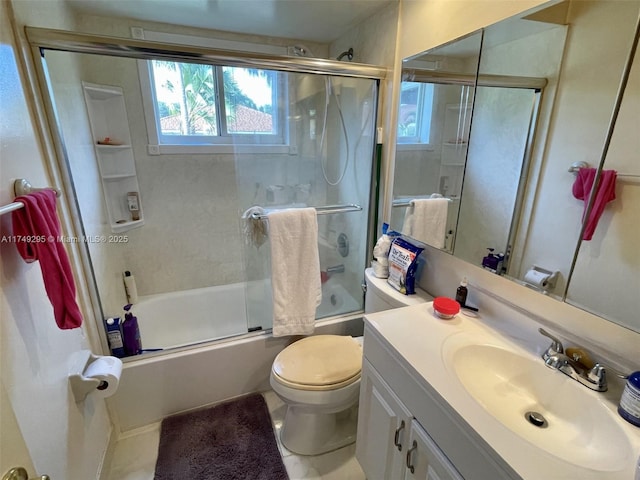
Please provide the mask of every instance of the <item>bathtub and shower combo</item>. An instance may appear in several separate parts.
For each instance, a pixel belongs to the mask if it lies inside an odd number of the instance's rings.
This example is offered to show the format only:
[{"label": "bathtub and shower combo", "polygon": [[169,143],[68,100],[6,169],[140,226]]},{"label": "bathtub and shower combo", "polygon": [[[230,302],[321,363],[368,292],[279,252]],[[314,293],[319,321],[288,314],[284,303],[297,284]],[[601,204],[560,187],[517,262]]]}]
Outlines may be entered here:
[{"label": "bathtub and shower combo", "polygon": [[[385,68],[278,54],[255,54],[159,43],[142,46],[140,41],[27,29],[31,47],[42,52],[43,62],[36,67],[49,96],[45,101],[51,125],[58,138],[58,157],[66,190],[75,194],[76,229],[86,238],[116,238],[116,242],[84,242],[81,251],[87,275],[95,281],[90,287],[100,331],[105,318],[119,316],[126,301],[121,274],[127,269],[136,275],[139,298],[133,309],[138,319],[145,353],[126,359],[119,390],[110,401],[122,432],[145,426],[173,413],[212,404],[250,392],[268,390],[272,360],[291,340],[271,336],[270,260],[268,247],[247,241],[242,214],[253,205],[268,209],[318,207],[319,243],[323,298],[317,313],[317,333],[362,334],[362,277],[375,234],[377,149],[375,135],[379,81],[385,76]],[[130,133],[126,138],[95,138],[96,126],[113,125],[113,95],[114,91]],[[126,214],[132,188],[139,204],[141,221],[114,221],[108,216],[119,208]],[[203,108],[202,99],[220,97],[233,87],[243,94],[243,102],[227,98],[223,103]],[[171,96],[165,88],[169,82],[193,95]],[[214,87],[196,84],[204,75]],[[87,84],[94,90],[87,96]]]}]

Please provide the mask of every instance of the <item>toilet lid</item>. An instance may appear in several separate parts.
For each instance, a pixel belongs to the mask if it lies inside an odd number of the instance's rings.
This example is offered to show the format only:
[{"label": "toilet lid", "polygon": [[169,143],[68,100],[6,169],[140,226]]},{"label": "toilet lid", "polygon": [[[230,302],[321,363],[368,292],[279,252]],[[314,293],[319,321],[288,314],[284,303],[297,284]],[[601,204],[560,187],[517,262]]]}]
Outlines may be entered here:
[{"label": "toilet lid", "polygon": [[360,375],[362,364],[362,347],[349,336],[327,335],[319,335],[305,338],[289,346],[277,355],[273,365],[273,372],[287,383],[301,385],[318,387],[339,384]]}]

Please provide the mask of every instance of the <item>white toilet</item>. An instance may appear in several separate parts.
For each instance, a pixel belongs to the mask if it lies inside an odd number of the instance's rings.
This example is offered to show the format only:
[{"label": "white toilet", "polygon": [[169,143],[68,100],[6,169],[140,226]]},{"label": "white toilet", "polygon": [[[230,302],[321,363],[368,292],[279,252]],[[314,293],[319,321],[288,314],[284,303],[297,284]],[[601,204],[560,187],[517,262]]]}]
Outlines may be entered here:
[{"label": "white toilet", "polygon": [[366,293],[365,302],[365,313],[369,313],[381,311],[433,301],[434,298],[422,289],[416,287],[416,293],[411,295],[406,295],[402,294],[388,284],[387,279],[377,278],[373,273],[372,267],[365,270]]},{"label": "white toilet", "polygon": [[[328,335],[316,335],[297,341],[279,353],[273,363],[270,378],[272,390],[287,404],[287,410],[281,431],[281,442],[289,451],[304,455],[318,455],[354,443],[356,436],[357,410],[362,362],[362,337],[353,338],[348,336]],[[430,301],[434,298],[418,288],[415,295],[406,296],[401,294],[387,284],[385,279],[377,279],[370,268],[365,270],[365,277],[367,288],[365,314]]]}]

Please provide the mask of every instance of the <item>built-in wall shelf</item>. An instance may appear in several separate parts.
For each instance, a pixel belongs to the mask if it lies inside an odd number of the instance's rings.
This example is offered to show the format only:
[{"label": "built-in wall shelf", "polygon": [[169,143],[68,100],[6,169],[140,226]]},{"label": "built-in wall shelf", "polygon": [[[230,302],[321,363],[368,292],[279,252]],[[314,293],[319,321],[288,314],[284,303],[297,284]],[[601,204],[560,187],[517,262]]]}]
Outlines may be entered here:
[{"label": "built-in wall shelf", "polygon": [[139,188],[123,91],[121,87],[82,82],[91,130],[93,136],[96,157],[102,182],[103,193],[111,230],[116,233],[123,232],[144,225],[144,220]]},{"label": "built-in wall shelf", "polygon": [[446,106],[443,130],[441,164],[448,166],[464,167],[466,161],[471,113],[471,107],[458,104],[448,104]]}]

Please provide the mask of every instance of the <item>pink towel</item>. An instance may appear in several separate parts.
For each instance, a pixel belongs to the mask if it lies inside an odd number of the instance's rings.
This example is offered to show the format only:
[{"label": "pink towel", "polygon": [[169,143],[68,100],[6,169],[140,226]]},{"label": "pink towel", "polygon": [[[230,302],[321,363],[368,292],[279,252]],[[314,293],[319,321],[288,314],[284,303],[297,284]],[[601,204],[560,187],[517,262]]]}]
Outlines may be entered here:
[{"label": "pink towel", "polygon": [[17,197],[15,201],[24,203],[24,208],[12,212],[13,232],[19,241],[16,242],[18,252],[28,264],[39,260],[43,277],[45,289],[53,307],[54,315],[57,324],[60,329],[71,329],[80,327],[83,319],[75,298],[76,292],[72,271],[66,251],[60,239],[61,231],[56,209],[56,196],[54,190],[44,190],[28,195]]},{"label": "pink towel", "polygon": [[[600,218],[607,203],[615,199],[615,189],[617,174],[616,170],[603,170],[597,188],[596,194],[583,236],[583,240],[591,240]],[[585,207],[585,214],[588,205],[590,194],[596,174],[596,168],[580,168],[572,189],[574,197],[584,201]],[[583,221],[585,220],[583,213]]]}]

